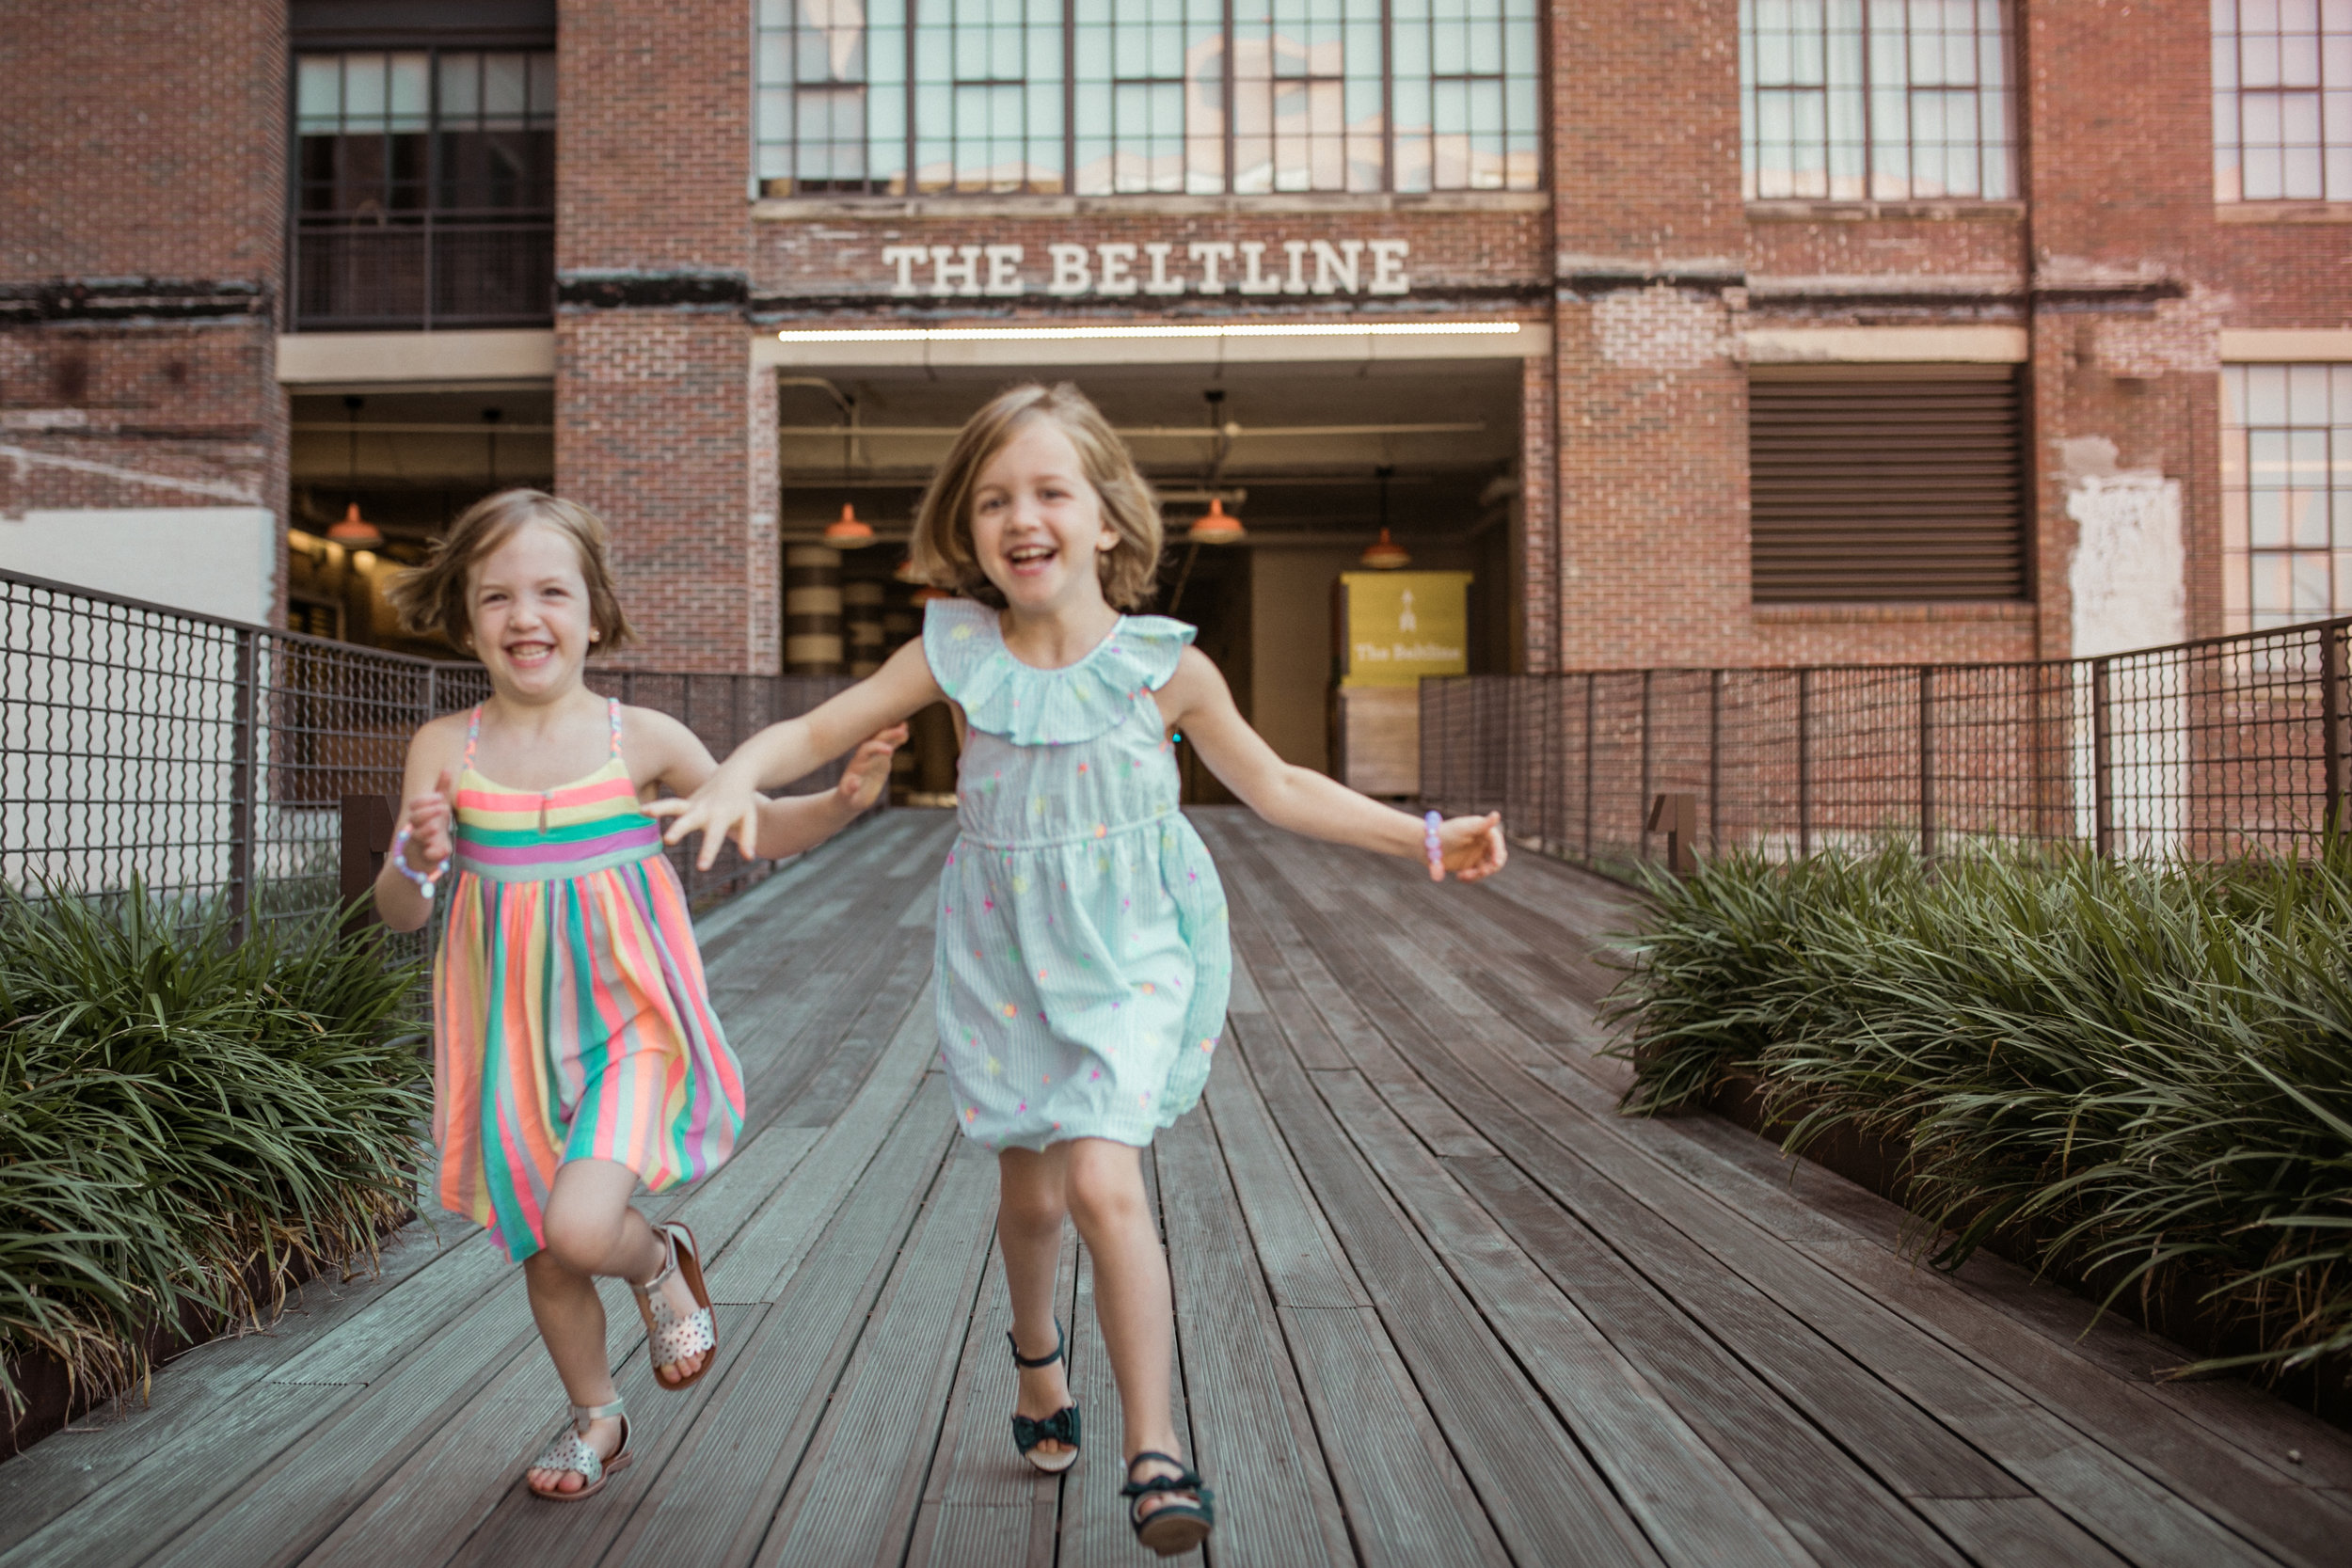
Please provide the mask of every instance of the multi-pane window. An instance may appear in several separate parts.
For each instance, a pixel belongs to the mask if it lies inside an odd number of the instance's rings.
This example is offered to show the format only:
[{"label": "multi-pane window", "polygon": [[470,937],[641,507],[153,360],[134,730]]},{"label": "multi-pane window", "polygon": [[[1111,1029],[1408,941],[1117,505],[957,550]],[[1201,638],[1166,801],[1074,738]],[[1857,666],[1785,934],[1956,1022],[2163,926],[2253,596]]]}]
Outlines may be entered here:
[{"label": "multi-pane window", "polygon": [[551,315],[555,72],[553,52],[416,49],[300,54],[295,60],[294,319],[300,325],[477,325],[544,321]]},{"label": "multi-pane window", "polygon": [[758,175],[762,194],[1003,192],[1223,194],[1535,188],[1540,163],[1536,0],[760,0]]},{"label": "multi-pane window", "polygon": [[2216,194],[2217,200],[2352,200],[2352,0],[2212,0]]},{"label": "multi-pane window", "polygon": [[1744,188],[1748,199],[2004,199],[2015,195],[2011,88],[2001,0],[1740,0]]},{"label": "multi-pane window", "polygon": [[2224,368],[2222,476],[2226,629],[2240,632],[2352,613],[2352,364],[2230,365]]}]

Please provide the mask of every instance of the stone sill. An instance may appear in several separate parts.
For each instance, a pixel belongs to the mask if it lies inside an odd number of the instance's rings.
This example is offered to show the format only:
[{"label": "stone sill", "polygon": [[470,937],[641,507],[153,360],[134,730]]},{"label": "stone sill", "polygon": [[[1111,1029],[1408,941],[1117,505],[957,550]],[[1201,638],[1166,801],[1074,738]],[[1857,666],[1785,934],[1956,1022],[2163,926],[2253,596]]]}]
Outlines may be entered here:
[{"label": "stone sill", "polygon": [[1394,214],[1549,212],[1552,201],[1549,192],[1463,191],[1419,194],[1280,194],[1266,196],[1012,196],[752,198],[750,205],[755,221],[868,220],[1156,216],[1248,216],[1276,214]]},{"label": "stone sill", "polygon": [[2352,224],[2352,202],[2255,202],[2217,203],[2215,210],[2216,222],[2228,225]]},{"label": "stone sill", "polygon": [[2032,601],[1924,601],[1909,602],[1782,604],[1756,604],[1751,607],[1755,622],[1760,626],[1791,625],[1841,625],[2033,623],[2040,608]]},{"label": "stone sill", "polygon": [[1745,204],[1746,216],[1753,222],[1863,221],[1899,219],[1943,221],[2022,222],[2026,213],[2026,203],[2018,200],[1901,201],[1752,200]]}]

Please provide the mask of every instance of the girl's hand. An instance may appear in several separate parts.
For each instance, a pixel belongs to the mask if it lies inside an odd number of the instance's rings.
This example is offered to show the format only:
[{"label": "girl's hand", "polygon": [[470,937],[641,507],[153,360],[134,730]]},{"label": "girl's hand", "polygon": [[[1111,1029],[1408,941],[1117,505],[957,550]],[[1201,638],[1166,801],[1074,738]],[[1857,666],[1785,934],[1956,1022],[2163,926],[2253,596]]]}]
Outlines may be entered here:
[{"label": "girl's hand", "polygon": [[721,844],[731,838],[746,859],[755,858],[760,796],[746,778],[724,764],[691,797],[672,797],[649,802],[644,808],[649,816],[673,819],[663,837],[665,844],[677,845],[697,832],[704,835],[696,864],[704,872],[713,868]]},{"label": "girl's hand", "polygon": [[449,769],[443,768],[438,775],[432,792],[410,799],[405,808],[405,823],[409,834],[403,857],[411,870],[429,877],[452,857],[453,780]]},{"label": "girl's hand", "polygon": [[865,740],[849,758],[835,791],[839,800],[851,813],[861,813],[873,805],[889,781],[891,755],[909,738],[909,728],[903,723],[881,731]]},{"label": "girl's hand", "polygon": [[1444,868],[1431,867],[1432,879],[1442,880],[1446,872],[1464,882],[1479,880],[1502,869],[1507,861],[1507,849],[1498,812],[1480,816],[1464,816],[1446,819],[1438,827],[1440,859]]}]

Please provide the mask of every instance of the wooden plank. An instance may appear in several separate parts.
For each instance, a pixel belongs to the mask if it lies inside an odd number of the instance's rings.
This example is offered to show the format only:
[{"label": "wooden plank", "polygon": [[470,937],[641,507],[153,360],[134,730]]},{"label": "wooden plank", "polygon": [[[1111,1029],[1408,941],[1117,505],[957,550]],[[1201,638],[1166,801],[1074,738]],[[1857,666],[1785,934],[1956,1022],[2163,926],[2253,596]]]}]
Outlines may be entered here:
[{"label": "wooden plank", "polygon": [[908,1010],[889,1046],[848,1107],[723,1251],[719,1252],[708,1275],[714,1300],[737,1302],[772,1300],[842,1199],[870,1162],[885,1132],[896,1124],[923,1082],[923,1066],[935,1051],[926,990]]},{"label": "wooden plank", "polygon": [[[1026,1561],[1036,1568],[1052,1568],[1060,1482],[1019,1462],[1007,1424],[1018,1398],[1017,1373],[1004,1341],[1011,1312],[1003,1267],[991,1264],[959,1358],[957,1380],[946,1402],[936,1461],[931,1465],[908,1552],[907,1568],[996,1568]],[[1066,1228],[1055,1294],[1067,1324],[1075,1284],[1075,1236]]]},{"label": "wooden plank", "polygon": [[1384,1104],[1369,1085],[1354,1074],[1322,1073],[1311,1077],[1331,1114],[1483,1314],[1528,1377],[1549,1401],[1663,1558],[1670,1562],[1809,1562],[1810,1555],[1588,1319],[1540,1272]]},{"label": "wooden plank", "polygon": [[1962,1560],[1920,1517],[1759,1376],[1692,1322],[1506,1159],[1446,1161],[1452,1172],[1512,1238],[1602,1329],[1802,1544],[1824,1563],[1863,1565],[1956,1564]]},{"label": "wooden plank", "polygon": [[1460,1291],[1397,1211],[1312,1090],[1295,1061],[1267,1042],[1253,1050],[1246,1034],[1242,1042],[1259,1086],[1342,1243],[1379,1309],[1382,1322],[1457,1454],[1498,1533],[1519,1560],[1631,1563],[1657,1561],[1655,1552]]},{"label": "wooden plank", "polygon": [[946,1089],[934,1080],[914,1098],[865,1168],[869,1170],[810,1248],[726,1378],[717,1386],[606,1555],[608,1563],[662,1565],[679,1562],[717,1565],[748,1562],[755,1553],[881,1291],[953,1137]]},{"label": "wooden plank", "polygon": [[100,1407],[78,1418],[72,1425],[0,1465],[0,1554],[16,1545],[153,1454],[188,1443],[203,1444],[224,1407],[243,1400],[287,1363],[336,1337],[407,1279],[449,1258],[412,1226],[385,1240],[379,1270],[349,1279],[313,1277],[293,1295],[283,1315],[267,1329],[221,1338],[193,1347],[158,1368],[146,1401]]},{"label": "wooden plank", "polygon": [[[843,1112],[918,997],[925,999],[922,1020],[935,1031],[927,985],[933,958],[929,932],[896,932],[876,950],[885,960],[872,979],[859,982],[871,988],[866,1001],[838,1032],[838,1041],[794,1099],[787,1116],[795,1125],[827,1127]],[[811,1031],[820,1033],[830,1026],[828,1021],[812,1021]]]},{"label": "wooden plank", "polygon": [[1230,1052],[1216,1067],[1204,1096],[1269,1291],[1277,1305],[1310,1308],[1370,1307],[1371,1301],[1277,1132],[1242,1055]]},{"label": "wooden plank", "polygon": [[[1292,975],[1281,952],[1271,944],[1258,944],[1250,952],[1253,977],[1264,1009],[1302,1060],[1316,1068],[1342,1068],[1351,1063],[1321,1016]],[[1230,917],[1236,931],[1248,915],[1248,901],[1243,890],[1229,879],[1226,883]]]},{"label": "wooden plank", "polygon": [[1278,1568],[1353,1561],[1336,1496],[1311,1429],[1263,1277],[1254,1263],[1248,1237],[1208,1116],[1196,1111],[1162,1132],[1154,1144],[1163,1194],[1178,1341],[1199,1450],[1196,1465],[1217,1490],[1221,1510],[1214,1554],[1221,1565]]},{"label": "wooden plank", "polygon": [[2042,1498],[2036,1497],[1921,1499],[1916,1506],[1949,1535],[1971,1542],[1983,1562],[2016,1568],[2119,1568],[2124,1560],[2084,1533]]},{"label": "wooden plank", "polygon": [[867,1328],[787,1495],[756,1560],[762,1564],[866,1561],[892,1568],[901,1561],[934,1453],[946,1405],[990,1253],[996,1195],[993,1156],[967,1139],[958,1139]]}]

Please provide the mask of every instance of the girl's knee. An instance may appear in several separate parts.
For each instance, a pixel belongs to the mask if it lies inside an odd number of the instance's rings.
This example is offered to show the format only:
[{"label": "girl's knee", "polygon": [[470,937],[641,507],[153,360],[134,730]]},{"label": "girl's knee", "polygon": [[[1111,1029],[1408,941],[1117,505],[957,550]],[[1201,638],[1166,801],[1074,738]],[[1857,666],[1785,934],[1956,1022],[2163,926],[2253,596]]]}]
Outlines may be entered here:
[{"label": "girl's knee", "polygon": [[583,1275],[599,1272],[617,1245],[627,1215],[586,1212],[578,1206],[551,1205],[542,1220],[542,1240],[546,1251],[557,1265]]},{"label": "girl's knee", "polygon": [[1139,1171],[1132,1161],[1112,1160],[1073,1160],[1069,1176],[1068,1203],[1070,1212],[1082,1230],[1141,1225],[1147,1217]]}]

